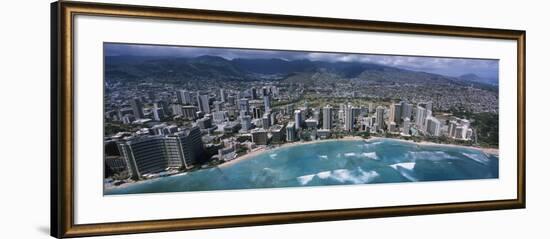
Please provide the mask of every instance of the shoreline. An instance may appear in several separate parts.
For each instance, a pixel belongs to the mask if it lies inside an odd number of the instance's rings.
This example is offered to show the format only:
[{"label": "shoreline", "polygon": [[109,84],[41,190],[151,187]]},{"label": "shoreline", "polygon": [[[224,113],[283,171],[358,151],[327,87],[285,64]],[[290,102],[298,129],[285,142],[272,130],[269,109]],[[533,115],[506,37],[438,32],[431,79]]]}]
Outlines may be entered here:
[{"label": "shoreline", "polygon": [[450,147],[461,148],[478,150],[486,154],[489,154],[498,156],[499,154],[499,149],[497,148],[489,148],[472,146],[462,145],[450,144],[440,143],[436,143],[428,141],[424,141],[416,142],[411,140],[407,140],[398,138],[388,138],[373,136],[372,135],[369,139],[365,139],[366,141],[377,140],[394,140],[404,142],[413,143],[422,146],[422,145],[429,146],[441,146]]},{"label": "shoreline", "polygon": [[417,144],[423,145],[436,146],[456,147],[459,148],[464,148],[478,150],[486,154],[494,155],[498,156],[499,154],[499,149],[497,148],[489,148],[470,146],[462,145],[444,144],[440,144],[427,141],[422,141]]},{"label": "shoreline", "polygon": [[222,168],[227,167],[239,162],[244,161],[251,158],[251,157],[256,156],[262,153],[270,151],[270,150],[281,149],[294,146],[311,144],[324,142],[341,141],[346,141],[367,140],[358,136],[349,136],[339,139],[316,140],[312,141],[299,141],[290,143],[286,143],[276,147],[271,148],[265,147],[258,149],[229,161],[226,162],[216,166],[219,168]]},{"label": "shoreline", "polygon": [[439,146],[461,148],[478,150],[486,154],[494,155],[498,156],[499,152],[498,148],[487,148],[471,146],[450,144],[436,143],[428,141],[424,141],[416,142],[415,141],[396,138],[387,138],[383,137],[373,136],[367,139],[357,136],[348,136],[338,139],[334,139],[320,140],[299,142],[286,143],[282,145],[273,148],[263,147],[259,149],[236,158],[232,160],[219,165],[216,167],[222,168],[227,167],[239,162],[248,160],[250,158],[269,151],[277,149],[282,149],[288,147],[318,143],[338,141],[356,141],[361,140],[366,142],[370,142],[376,140],[394,140],[409,143],[415,144],[419,146]]},{"label": "shoreline", "polygon": [[110,184],[108,187],[104,182],[104,187],[103,189],[104,195],[112,195],[110,194],[105,194],[105,191],[108,190],[112,189],[123,188],[129,186],[136,185],[144,183],[153,182],[162,178],[166,178],[170,177],[186,175],[189,173],[187,172],[180,172],[178,173],[162,177],[158,177],[154,178],[140,180],[136,181],[126,182],[120,185],[116,185]]}]

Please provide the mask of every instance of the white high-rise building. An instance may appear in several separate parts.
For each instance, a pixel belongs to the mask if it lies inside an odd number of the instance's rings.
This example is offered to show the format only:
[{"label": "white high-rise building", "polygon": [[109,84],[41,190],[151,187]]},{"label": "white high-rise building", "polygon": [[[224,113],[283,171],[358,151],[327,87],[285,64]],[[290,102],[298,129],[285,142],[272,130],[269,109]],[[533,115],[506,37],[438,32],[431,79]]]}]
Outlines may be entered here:
[{"label": "white high-rise building", "polygon": [[381,106],[378,106],[376,109],[376,118],[377,130],[384,129],[385,127],[384,116],[385,108]]},{"label": "white high-rise building", "polygon": [[395,122],[396,114],[396,105],[397,104],[393,103],[391,105],[390,103],[389,109],[389,113],[388,122],[388,126],[391,122]]},{"label": "white high-rise building", "polygon": [[402,134],[405,135],[410,135],[410,125],[411,123],[409,118],[408,117],[404,119],[403,123]]},{"label": "white high-rise building", "polygon": [[224,89],[222,87],[220,90],[220,96],[221,102],[225,103],[226,101],[226,94]]},{"label": "white high-rise building", "polygon": [[291,142],[296,140],[296,134],[295,123],[291,121],[287,123],[286,130],[286,141]]},{"label": "white high-rise building", "polygon": [[328,129],[329,131],[332,127],[332,107],[329,105],[328,105],[323,108],[323,129]]},{"label": "white high-rise building", "polygon": [[153,112],[153,117],[155,121],[160,121],[161,116],[160,109],[161,108],[159,108],[157,103],[154,103],[153,105],[152,114]]},{"label": "white high-rise building", "polygon": [[246,115],[242,117],[241,118],[241,130],[246,131],[250,130],[252,128],[251,117],[250,115]]},{"label": "white high-rise building", "polygon": [[427,112],[426,109],[420,106],[417,106],[415,123],[418,128],[422,130],[424,130],[425,122],[427,116]]},{"label": "white high-rise building", "polygon": [[344,130],[349,131],[353,131],[354,125],[354,112],[352,107],[350,106],[349,106],[345,108],[345,115]]},{"label": "white high-rise building", "polygon": [[449,137],[455,137],[456,127],[457,129],[458,125],[457,121],[453,120],[449,122],[448,129],[447,133]]},{"label": "white high-rise building", "polygon": [[429,135],[434,136],[440,136],[440,121],[436,118],[431,116],[426,118],[426,131]]},{"label": "white high-rise building", "polygon": [[455,120],[452,120],[449,124],[447,133],[449,137],[456,139],[467,140],[471,139],[471,134],[472,136],[473,131],[470,127],[469,129],[470,123],[468,120],[464,119],[459,119]]},{"label": "white high-rise building", "polygon": [[345,111],[346,105],[344,104],[340,104],[338,112],[338,120],[340,123],[344,123],[345,121]]},{"label": "white high-rise building", "polygon": [[263,98],[264,100],[264,104],[265,112],[270,112],[271,102],[270,96],[269,95],[265,95]]},{"label": "white high-rise building", "polygon": [[179,104],[185,104],[183,105],[190,104],[191,104],[191,95],[189,91],[185,90],[180,90],[176,92],[177,99]]},{"label": "white high-rise building", "polygon": [[404,120],[407,118],[409,118],[409,121],[412,117],[412,112],[413,106],[412,104],[403,102],[402,104],[401,111],[401,119]]},{"label": "white high-rise building", "polygon": [[401,116],[402,104],[400,103],[390,104],[390,112],[389,121],[391,122],[395,122],[397,126],[399,124],[401,120]]},{"label": "white high-rise building", "polygon": [[209,96],[207,95],[199,95],[201,94],[197,95],[197,102],[199,110],[203,112],[204,113],[210,113],[209,100]]}]

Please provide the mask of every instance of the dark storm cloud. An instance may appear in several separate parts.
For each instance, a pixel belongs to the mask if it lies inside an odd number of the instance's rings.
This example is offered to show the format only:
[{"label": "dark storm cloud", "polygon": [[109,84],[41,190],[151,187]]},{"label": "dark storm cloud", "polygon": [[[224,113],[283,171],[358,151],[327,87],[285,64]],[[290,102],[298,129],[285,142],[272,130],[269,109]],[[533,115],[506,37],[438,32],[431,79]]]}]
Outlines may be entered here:
[{"label": "dark storm cloud", "polygon": [[124,55],[149,56],[165,56],[188,57],[194,57],[205,55],[219,56],[227,59],[244,58],[258,58],[262,59],[277,58],[287,60],[301,60],[301,59],[336,62],[358,62],[373,63],[413,70],[452,76],[459,76],[464,74],[473,73],[482,77],[494,78],[498,78],[498,60],[493,60],[477,59],[434,57],[400,56],[361,54],[329,53],[289,51],[257,50],[221,48],[195,47],[165,46],[128,44],[117,44],[105,43],[105,54],[109,56]]}]

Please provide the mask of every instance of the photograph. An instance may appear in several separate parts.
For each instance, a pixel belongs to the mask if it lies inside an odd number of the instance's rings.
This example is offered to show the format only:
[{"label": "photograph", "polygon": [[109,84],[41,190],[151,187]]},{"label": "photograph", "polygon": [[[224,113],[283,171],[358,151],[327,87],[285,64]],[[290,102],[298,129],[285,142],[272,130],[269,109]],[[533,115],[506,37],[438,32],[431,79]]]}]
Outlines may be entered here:
[{"label": "photograph", "polygon": [[[521,25],[494,26],[474,21],[442,21],[399,18],[378,19],[346,12],[334,16],[331,8],[319,15],[192,7],[172,5],[135,5],[92,2],[61,1],[50,4],[50,108],[49,187],[50,235],[57,238],[149,233],[286,224],[304,228],[304,223],[367,219],[374,224],[397,217],[412,225],[416,215],[449,214],[526,208],[526,29]],[[478,220],[480,225],[495,223],[493,234],[504,225],[498,213],[496,219]],[[426,226],[443,230],[441,215]],[[462,219],[466,221],[484,213],[474,213]],[[27,68],[22,72],[42,75]]]},{"label": "photograph", "polygon": [[401,55],[375,53],[304,51],[281,49],[255,49],[203,46],[188,46],[111,42],[103,42],[103,195],[114,195],[225,190],[260,190],[279,188],[407,183],[461,180],[499,180],[499,59],[491,59],[421,55]]}]

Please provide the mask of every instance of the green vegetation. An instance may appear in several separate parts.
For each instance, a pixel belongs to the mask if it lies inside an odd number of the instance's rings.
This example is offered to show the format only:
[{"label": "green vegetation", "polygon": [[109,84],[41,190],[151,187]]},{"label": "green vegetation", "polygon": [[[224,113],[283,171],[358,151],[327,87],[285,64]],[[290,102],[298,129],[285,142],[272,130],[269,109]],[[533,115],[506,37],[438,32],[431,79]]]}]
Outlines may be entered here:
[{"label": "green vegetation", "polygon": [[472,122],[471,124],[475,131],[475,135],[477,136],[477,142],[480,146],[485,147],[498,147],[499,143],[499,115],[496,113],[485,112],[481,113],[474,113],[458,109],[454,109],[450,112],[456,116],[462,118],[470,119]]},{"label": "green vegetation", "polygon": [[235,152],[237,155],[239,157],[244,155],[247,154],[248,148],[245,146],[241,145],[241,146],[237,148]]},{"label": "green vegetation", "polygon": [[499,143],[499,118],[498,114],[494,113],[478,113],[473,116],[474,121],[472,125],[476,130],[478,142],[481,146],[494,146],[498,147]]}]

